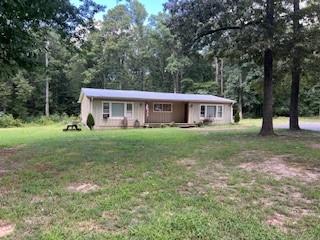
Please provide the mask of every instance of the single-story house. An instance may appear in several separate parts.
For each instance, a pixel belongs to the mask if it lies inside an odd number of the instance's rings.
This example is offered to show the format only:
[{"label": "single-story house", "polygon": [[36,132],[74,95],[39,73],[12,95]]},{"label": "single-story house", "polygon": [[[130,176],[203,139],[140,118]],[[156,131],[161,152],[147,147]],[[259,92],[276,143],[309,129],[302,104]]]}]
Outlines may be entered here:
[{"label": "single-story house", "polygon": [[173,122],[177,123],[194,124],[206,119],[211,119],[216,124],[225,124],[233,122],[233,105],[235,101],[228,99],[211,95],[171,93],[125,90],[82,88],[79,99],[79,103],[81,103],[81,121],[85,123],[89,113],[92,113],[95,120],[95,128],[114,127],[120,127],[125,116],[128,121],[128,126],[131,128],[138,119],[140,126],[147,124],[158,123],[169,123]]}]

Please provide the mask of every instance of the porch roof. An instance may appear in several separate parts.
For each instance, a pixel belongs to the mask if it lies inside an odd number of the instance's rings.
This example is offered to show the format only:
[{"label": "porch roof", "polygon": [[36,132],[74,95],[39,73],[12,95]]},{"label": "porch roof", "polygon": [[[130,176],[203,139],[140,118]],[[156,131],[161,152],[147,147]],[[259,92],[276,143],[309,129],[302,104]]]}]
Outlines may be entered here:
[{"label": "porch roof", "polygon": [[212,95],[196,94],[167,93],[163,92],[150,92],[146,91],[126,90],[101,89],[87,88],[82,88],[81,91],[79,102],[81,101],[83,96],[102,99],[124,100],[133,101],[161,101],[184,102],[192,102],[215,103],[234,103],[235,101],[225,98]]}]

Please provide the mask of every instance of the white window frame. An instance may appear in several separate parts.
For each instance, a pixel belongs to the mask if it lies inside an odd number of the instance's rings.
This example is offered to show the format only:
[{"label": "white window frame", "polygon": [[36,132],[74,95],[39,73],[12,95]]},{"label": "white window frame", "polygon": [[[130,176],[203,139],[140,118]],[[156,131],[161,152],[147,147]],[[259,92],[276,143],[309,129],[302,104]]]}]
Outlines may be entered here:
[{"label": "white window frame", "polygon": [[[217,116],[213,117],[213,119],[217,119],[219,120],[223,119],[224,113],[224,105],[222,104],[200,104],[199,111],[199,118],[202,120],[208,118],[207,113],[208,113],[207,108],[209,106],[216,106],[216,115]],[[205,106],[205,117],[202,117],[201,114],[201,106]],[[218,107],[222,106],[220,107],[222,107],[222,116],[220,117],[218,117]]]},{"label": "white window frame", "polygon": [[108,112],[109,116],[110,119],[111,115],[111,106],[110,102],[107,102],[103,101],[102,104],[102,118],[105,119],[103,116],[104,114],[108,114],[104,112],[104,104],[108,104],[109,106],[109,114]]},{"label": "white window frame", "polygon": [[[134,115],[134,104],[131,102],[126,102],[125,105],[125,116],[130,119],[133,119]],[[131,113],[132,112],[130,117],[128,117],[127,111],[127,107],[129,103],[130,104],[132,105]]]},{"label": "white window frame", "polygon": [[[152,111],[158,113],[165,112],[170,113],[168,112],[173,112],[173,104],[172,103],[164,102],[153,102],[153,104]],[[171,106],[171,111],[163,111],[163,107],[162,106],[162,111],[155,111],[154,106],[155,108],[155,104],[159,104],[164,105],[162,104],[167,104]]]},{"label": "white window frame", "polygon": [[[108,103],[109,105],[109,117],[110,115],[109,119],[124,119],[122,118],[126,117],[129,119],[133,119],[134,117],[134,103],[132,102],[115,101],[114,101],[102,101],[102,117],[103,119],[104,110],[103,105],[104,107],[104,103]],[[124,104],[124,116],[122,117],[113,117],[112,114],[112,103],[120,103]],[[127,108],[127,104],[132,104],[132,115],[131,117],[127,117]]]},{"label": "white window frame", "polygon": [[[205,118],[206,116],[206,111],[207,113],[206,108],[206,106],[201,104],[200,107],[200,118]],[[204,107],[204,116],[202,116],[201,112],[201,108]]]},{"label": "white window frame", "polygon": [[[224,111],[224,106],[222,105],[217,105],[216,112],[217,117],[215,118],[219,119],[223,119]],[[218,117],[218,111],[219,113],[218,108],[221,107],[221,117]]]}]

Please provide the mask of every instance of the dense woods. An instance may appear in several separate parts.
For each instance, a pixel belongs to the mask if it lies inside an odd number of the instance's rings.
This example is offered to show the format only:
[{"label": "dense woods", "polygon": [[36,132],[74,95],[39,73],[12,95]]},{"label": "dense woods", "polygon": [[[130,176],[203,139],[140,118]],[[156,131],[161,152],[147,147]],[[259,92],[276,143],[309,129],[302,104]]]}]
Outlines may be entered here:
[{"label": "dense woods", "polygon": [[48,100],[50,114],[60,114],[77,115],[79,111],[78,96],[81,87],[87,87],[192,93],[208,93],[227,97],[237,101],[236,108],[243,117],[261,117],[264,111],[270,119],[274,115],[292,116],[290,123],[293,129],[299,129],[297,115],[320,115],[320,49],[319,2],[315,0],[306,1],[292,0],[275,1],[271,0],[261,1],[256,0],[238,1],[168,0],[163,12],[156,15],[149,16],[143,5],[138,0],[120,1],[113,9],[107,9],[102,21],[93,21],[93,15],[104,8],[88,0],[77,9],[67,1],[36,1],[27,7],[28,1],[3,0],[0,4],[1,44],[0,61],[1,72],[0,79],[0,111],[20,119],[27,120],[45,114],[46,92],[46,81],[48,85]]}]

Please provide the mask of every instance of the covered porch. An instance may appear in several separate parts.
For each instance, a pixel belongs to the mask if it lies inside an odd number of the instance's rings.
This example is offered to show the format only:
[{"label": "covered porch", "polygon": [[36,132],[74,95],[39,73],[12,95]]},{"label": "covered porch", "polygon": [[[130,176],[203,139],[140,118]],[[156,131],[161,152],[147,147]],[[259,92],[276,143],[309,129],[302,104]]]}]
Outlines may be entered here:
[{"label": "covered porch", "polygon": [[148,124],[174,123],[179,124],[186,124],[188,123],[189,113],[189,103],[187,102],[153,102],[149,101],[151,102],[145,102],[145,123]]}]

